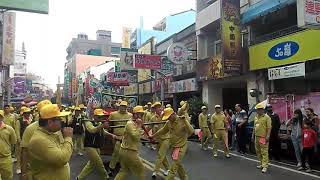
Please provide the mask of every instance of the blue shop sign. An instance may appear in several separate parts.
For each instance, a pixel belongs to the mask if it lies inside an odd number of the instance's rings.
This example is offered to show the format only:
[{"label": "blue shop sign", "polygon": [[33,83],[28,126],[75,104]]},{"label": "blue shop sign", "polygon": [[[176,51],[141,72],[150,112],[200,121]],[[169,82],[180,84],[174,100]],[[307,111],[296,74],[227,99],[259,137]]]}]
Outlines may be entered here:
[{"label": "blue shop sign", "polygon": [[268,54],[271,59],[278,60],[284,60],[293,56],[299,51],[299,44],[295,42],[291,41],[286,41],[288,42],[283,42],[278,44],[274,46],[270,49]]}]

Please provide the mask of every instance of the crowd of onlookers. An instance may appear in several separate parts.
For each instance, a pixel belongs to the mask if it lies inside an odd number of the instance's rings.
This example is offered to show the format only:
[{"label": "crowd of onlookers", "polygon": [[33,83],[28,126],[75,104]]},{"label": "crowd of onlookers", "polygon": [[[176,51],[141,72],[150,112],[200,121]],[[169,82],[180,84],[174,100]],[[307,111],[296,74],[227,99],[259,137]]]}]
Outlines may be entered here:
[{"label": "crowd of onlookers", "polygon": [[[296,159],[298,163],[297,166],[299,170],[305,169],[309,170],[313,163],[315,152],[319,152],[318,150],[320,142],[319,134],[319,125],[320,127],[319,117],[317,116],[312,108],[306,108],[304,113],[299,109],[295,110],[293,118],[288,120],[285,124],[286,125],[287,133],[291,140],[293,146]],[[235,106],[235,111],[229,110],[224,110],[224,112],[228,136],[226,141],[230,149],[236,150],[242,155],[247,152],[247,146],[249,139],[248,137],[250,132],[248,126],[248,113],[243,109],[242,109],[240,103]],[[272,127],[270,135],[269,148],[269,156],[276,160],[280,160],[281,150],[281,143],[279,135],[281,125],[281,121],[278,115],[273,111],[273,107],[268,103],[265,108],[266,114],[271,118],[272,122]]]}]

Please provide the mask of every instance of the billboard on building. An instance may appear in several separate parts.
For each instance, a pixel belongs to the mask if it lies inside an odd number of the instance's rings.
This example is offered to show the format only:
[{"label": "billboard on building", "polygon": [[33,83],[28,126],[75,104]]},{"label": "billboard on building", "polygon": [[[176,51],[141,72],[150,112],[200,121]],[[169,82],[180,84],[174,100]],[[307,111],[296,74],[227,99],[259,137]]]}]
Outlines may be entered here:
[{"label": "billboard on building", "polygon": [[5,12],[3,18],[3,24],[4,22],[3,29],[3,36],[2,55],[2,65],[10,65],[14,64],[15,54],[15,32],[16,14],[13,12]]},{"label": "billboard on building", "polygon": [[187,79],[179,81],[171,82],[169,86],[169,93],[179,93],[188,92],[197,91],[198,89],[197,81],[196,78],[189,78],[191,79]]},{"label": "billboard on building", "polygon": [[297,13],[298,23],[298,27],[309,27],[320,28],[320,0],[298,0],[297,3]]},{"label": "billboard on building", "polygon": [[134,95],[138,93],[138,84],[131,84],[129,86],[125,87],[124,88],[124,95]]},{"label": "billboard on building", "polygon": [[162,65],[161,62],[161,56],[157,55],[138,54],[137,54],[135,54],[134,63],[134,68],[139,69],[145,69],[160,70]]},{"label": "billboard on building", "polygon": [[198,80],[204,80],[217,79],[225,77],[225,75],[223,72],[223,65],[221,56],[217,56],[215,57],[211,57],[205,60],[198,61],[196,65],[197,72],[197,76]]},{"label": "billboard on building", "polygon": [[26,78],[24,77],[14,77],[14,81],[13,85],[14,89],[14,93],[18,95],[20,94],[24,94],[26,90]]},{"label": "billboard on building", "polygon": [[122,86],[128,86],[129,84],[129,77],[130,75],[126,72],[108,72],[107,77],[107,82],[115,85]]},{"label": "billboard on building", "polygon": [[151,85],[153,84],[151,82],[147,82],[145,83],[139,84],[139,91],[138,89],[139,94],[147,94],[152,92]]},{"label": "billboard on building", "polygon": [[293,34],[263,43],[249,47],[249,56],[250,70],[255,70],[262,69],[290,64],[312,60],[315,60],[320,58],[319,44],[320,40],[320,30],[308,30]]},{"label": "billboard on building", "polygon": [[130,48],[130,43],[131,37],[130,37],[132,29],[131,31],[131,28],[125,27],[123,27],[122,30],[122,48]]},{"label": "billboard on building", "polygon": [[224,76],[237,75],[241,74],[241,45],[240,22],[240,0],[221,0],[221,25],[222,33],[221,31],[222,49],[222,56],[223,72]]},{"label": "billboard on building", "polygon": [[134,49],[123,48],[121,49],[120,58],[120,67],[121,71],[126,70],[134,70],[133,64],[134,62],[134,58],[135,54],[139,53],[138,52],[138,50]]},{"label": "billboard on building", "polygon": [[15,10],[22,11],[39,13],[48,14],[49,8],[49,0],[1,0],[0,3],[0,8],[11,10]]}]

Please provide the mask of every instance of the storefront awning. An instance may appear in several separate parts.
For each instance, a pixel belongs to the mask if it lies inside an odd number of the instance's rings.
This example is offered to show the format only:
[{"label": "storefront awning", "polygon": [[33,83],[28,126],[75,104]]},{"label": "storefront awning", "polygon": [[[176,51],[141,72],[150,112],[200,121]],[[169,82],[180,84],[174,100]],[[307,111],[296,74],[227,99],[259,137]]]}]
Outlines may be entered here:
[{"label": "storefront awning", "polygon": [[242,16],[241,20],[242,24],[246,24],[252,21],[253,20],[266,15],[291,4],[296,3],[296,0],[261,0],[261,1],[253,5],[246,10],[242,15]]}]

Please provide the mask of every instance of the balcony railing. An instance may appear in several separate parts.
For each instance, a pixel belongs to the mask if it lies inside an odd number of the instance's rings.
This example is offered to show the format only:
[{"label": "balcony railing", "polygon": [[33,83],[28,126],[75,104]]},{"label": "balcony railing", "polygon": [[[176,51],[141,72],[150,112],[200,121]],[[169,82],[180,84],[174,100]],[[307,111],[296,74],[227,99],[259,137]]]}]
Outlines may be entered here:
[{"label": "balcony railing", "polygon": [[257,44],[271,40],[281,37],[282,37],[298,32],[305,30],[296,26],[293,26],[285,29],[284,29],[271,33],[256,37],[250,42],[250,45],[254,45]]}]

